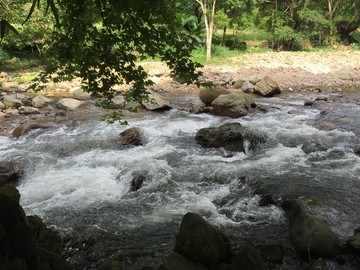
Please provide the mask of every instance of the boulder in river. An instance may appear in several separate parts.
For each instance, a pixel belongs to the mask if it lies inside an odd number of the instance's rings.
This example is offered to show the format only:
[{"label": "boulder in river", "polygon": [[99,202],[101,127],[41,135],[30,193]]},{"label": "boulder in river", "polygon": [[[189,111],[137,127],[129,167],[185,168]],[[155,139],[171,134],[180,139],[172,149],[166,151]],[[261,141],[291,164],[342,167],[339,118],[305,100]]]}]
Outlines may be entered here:
[{"label": "boulder in river", "polygon": [[22,173],[15,163],[11,162],[0,162],[0,187],[8,183],[9,184],[17,184]]},{"label": "boulder in river", "polygon": [[137,146],[141,145],[141,146],[146,144],[144,137],[140,128],[136,127],[134,127],[127,129],[120,133],[120,138],[118,142],[119,144],[124,145],[132,145]]},{"label": "boulder in river", "polygon": [[196,134],[196,141],[201,145],[207,147],[218,148],[222,147],[229,151],[239,151],[244,152],[246,151],[245,142],[249,142],[249,149],[252,150],[261,142],[265,141],[265,138],[252,132],[245,127],[244,127],[239,123],[228,123],[218,127],[212,127],[200,129]]},{"label": "boulder in river", "polygon": [[230,91],[220,86],[214,86],[216,87],[209,88],[205,88],[200,90],[199,96],[200,100],[207,106],[210,106],[213,101],[221,95],[224,94],[229,94],[230,92]]},{"label": "boulder in river", "polygon": [[22,114],[27,115],[36,114],[40,114],[40,111],[36,108],[31,107],[27,106],[22,106],[18,108],[19,113]]},{"label": "boulder in river", "polygon": [[281,92],[281,91],[276,81],[267,76],[266,76],[255,84],[254,93],[258,94],[265,97],[271,97],[277,94],[280,94]]},{"label": "boulder in river", "polygon": [[59,100],[56,105],[59,108],[69,110],[74,110],[78,108],[79,107],[84,104],[84,102],[76,99],[68,98],[63,98]]},{"label": "boulder in river", "polygon": [[46,97],[43,95],[39,95],[35,97],[34,97],[32,101],[33,106],[36,108],[40,108],[45,106],[52,101],[51,100],[51,99]]},{"label": "boulder in river", "polygon": [[256,106],[254,102],[250,97],[243,95],[235,93],[229,94],[223,94],[218,96],[211,104],[213,108],[212,112],[214,115],[230,117],[235,118],[239,117],[246,116],[252,108]]},{"label": "boulder in river", "polygon": [[18,108],[22,106],[23,105],[22,101],[13,95],[8,95],[10,96],[5,96],[3,100],[3,104],[8,108]]},{"label": "boulder in river", "polygon": [[320,257],[331,258],[341,254],[345,251],[338,237],[330,228],[326,223],[307,211],[302,201],[298,200],[288,200],[283,203],[283,207],[289,216],[290,228],[290,239],[299,257],[307,261],[311,261]]},{"label": "boulder in river", "polygon": [[0,110],[2,110],[6,109],[6,107],[4,103],[0,101]]},{"label": "boulder in river", "polygon": [[55,124],[53,122],[41,121],[31,121],[18,125],[20,126],[16,127],[12,133],[12,136],[16,138],[18,138],[23,135],[32,130],[37,129],[46,129],[51,127]]},{"label": "boulder in river", "polygon": [[149,96],[148,94],[149,100],[150,101],[144,101],[141,103],[143,107],[145,107],[146,110],[153,111],[162,111],[171,109],[170,102],[167,100],[162,96],[154,91],[148,90]]},{"label": "boulder in river", "polygon": [[176,252],[196,263],[200,263],[207,267],[217,264],[230,261],[230,250],[228,241],[226,237],[201,217],[198,214],[189,212],[183,217],[179,232],[176,238],[175,251]]}]

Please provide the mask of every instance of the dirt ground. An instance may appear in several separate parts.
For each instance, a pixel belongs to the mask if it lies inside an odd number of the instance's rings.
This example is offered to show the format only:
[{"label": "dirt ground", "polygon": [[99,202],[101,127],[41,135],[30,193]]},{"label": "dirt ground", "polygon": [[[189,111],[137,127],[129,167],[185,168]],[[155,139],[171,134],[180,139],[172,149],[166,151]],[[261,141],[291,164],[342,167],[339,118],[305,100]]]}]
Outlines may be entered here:
[{"label": "dirt ground", "polygon": [[[344,50],[346,51],[312,52],[273,52],[254,54],[245,54],[228,59],[226,63],[219,65],[206,65],[203,70],[205,79],[216,82],[226,79],[230,76],[232,80],[243,79],[248,80],[269,76],[277,82],[282,90],[291,92],[316,91],[329,91],[360,92],[360,51],[356,51]],[[168,77],[169,72],[165,65],[157,62],[151,62],[142,64],[149,72],[152,78],[163,91],[186,93],[192,93],[196,94],[198,91],[197,87],[180,85],[172,82],[171,78]]]}]

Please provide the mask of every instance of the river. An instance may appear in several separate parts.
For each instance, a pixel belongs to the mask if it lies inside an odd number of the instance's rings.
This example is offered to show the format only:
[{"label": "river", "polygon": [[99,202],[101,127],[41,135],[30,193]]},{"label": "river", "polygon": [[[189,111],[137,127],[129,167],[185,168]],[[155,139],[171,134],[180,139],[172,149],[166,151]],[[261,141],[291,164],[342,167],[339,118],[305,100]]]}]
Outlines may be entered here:
[{"label": "river", "polygon": [[[15,161],[24,168],[25,173],[19,187],[22,205],[28,215],[38,214],[48,224],[61,232],[67,244],[65,256],[78,269],[93,269],[104,259],[111,258],[121,261],[126,269],[136,269],[143,265],[157,265],[172,248],[183,215],[189,211],[198,213],[229,235],[234,245],[244,239],[251,239],[257,244],[278,243],[289,247],[287,220],[281,208],[275,204],[259,207],[259,192],[269,194],[276,200],[283,198],[302,198],[313,213],[325,220],[344,242],[360,224],[360,158],[353,149],[358,138],[354,131],[345,129],[321,130],[314,126],[320,114],[320,110],[313,107],[304,106],[304,97],[295,95],[281,98],[263,99],[256,101],[267,108],[267,113],[256,112],[242,118],[232,119],[204,114],[194,114],[174,109],[161,114],[149,114],[129,120],[131,126],[141,127],[148,143],[144,146],[122,147],[116,143],[120,132],[129,127],[92,120],[88,120],[74,126],[64,124],[42,131],[35,131],[17,140],[4,136],[0,137],[0,161]],[[205,149],[195,142],[195,133],[201,128],[220,125],[229,122],[237,122],[267,138],[266,142],[256,149],[245,153],[230,153],[220,149]],[[143,185],[138,191],[131,191],[131,181],[136,174],[146,177]],[[296,263],[290,262],[273,269],[296,269]],[[348,115],[359,125],[359,117]],[[181,102],[193,102],[194,98],[190,97]],[[346,264],[343,269],[356,269]],[[331,264],[329,269],[339,269]]]}]

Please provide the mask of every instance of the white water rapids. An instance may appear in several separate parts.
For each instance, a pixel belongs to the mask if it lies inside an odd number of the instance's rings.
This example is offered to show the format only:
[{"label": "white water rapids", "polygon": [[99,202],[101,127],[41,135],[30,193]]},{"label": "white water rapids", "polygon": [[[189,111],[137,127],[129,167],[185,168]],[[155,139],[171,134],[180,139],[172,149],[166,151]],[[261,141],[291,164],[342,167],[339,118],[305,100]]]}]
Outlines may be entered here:
[{"label": "white water rapids", "polygon": [[[85,245],[99,247],[86,241],[91,233],[94,241],[105,242],[96,253],[105,257],[125,249],[159,249],[158,245],[171,246],[182,217],[188,211],[196,212],[203,216],[211,223],[223,228],[231,228],[231,232],[238,231],[240,239],[245,234],[261,242],[265,236],[276,239],[281,232],[286,233],[286,221],[283,211],[275,205],[259,207],[260,196],[256,194],[254,186],[259,186],[275,198],[286,196],[301,197],[311,205],[311,210],[326,221],[345,240],[359,224],[360,188],[360,159],[348,145],[356,137],[352,132],[339,130],[323,131],[311,126],[310,122],[320,114],[318,110],[302,106],[302,101],[273,99],[277,108],[265,114],[259,113],[237,119],[222,118],[204,114],[197,115],[175,110],[160,114],[153,114],[131,120],[130,124],[141,128],[147,140],[146,146],[122,148],[116,143],[119,133],[129,127],[97,121],[86,121],[75,127],[63,125],[46,130],[32,132],[19,139],[0,137],[0,161],[14,161],[24,168],[25,174],[19,187],[22,205],[28,215],[36,214],[42,217],[48,225],[54,225],[61,233],[79,236],[82,232]],[[221,149],[206,149],[195,143],[195,134],[201,128],[220,125],[227,122],[236,122],[267,137],[267,142],[253,152],[243,153],[228,153]],[[141,188],[134,192],[129,189],[133,175],[138,173],[145,175],[146,180]],[[103,238],[102,233],[109,235]]]}]

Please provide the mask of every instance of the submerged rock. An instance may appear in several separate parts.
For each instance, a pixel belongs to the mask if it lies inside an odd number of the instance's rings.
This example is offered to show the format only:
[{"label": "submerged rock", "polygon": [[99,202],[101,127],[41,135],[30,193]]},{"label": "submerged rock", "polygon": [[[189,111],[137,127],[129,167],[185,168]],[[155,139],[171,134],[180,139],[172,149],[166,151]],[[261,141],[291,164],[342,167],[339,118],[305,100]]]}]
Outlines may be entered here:
[{"label": "submerged rock", "polygon": [[179,232],[176,238],[175,251],[176,252],[196,263],[200,263],[203,265],[208,267],[217,264],[230,261],[230,250],[228,241],[222,233],[210,225],[210,224],[197,214],[189,212],[183,218]]},{"label": "submerged rock", "polygon": [[37,129],[46,129],[51,127],[55,124],[53,122],[39,121],[32,121],[25,123],[21,124],[17,127],[16,127],[12,133],[12,135],[13,137],[18,138],[22,136],[32,130]]},{"label": "submerged rock", "polygon": [[223,87],[217,86],[216,87],[210,88],[205,88],[200,91],[199,96],[200,100],[207,106],[210,106],[213,101],[221,95],[224,94],[228,94],[231,92]]},{"label": "submerged rock", "polygon": [[344,252],[344,250],[338,237],[325,222],[321,220],[307,211],[302,201],[298,200],[288,200],[283,203],[284,210],[288,213],[290,225],[290,239],[299,257],[307,261],[311,261],[320,257],[331,258]]},{"label": "submerged rock", "polygon": [[253,150],[257,145],[265,140],[264,137],[255,134],[244,127],[239,123],[228,123],[218,127],[213,127],[200,129],[196,134],[196,141],[203,146],[216,148],[223,147],[227,150],[232,151],[238,151],[245,152],[245,141],[249,141],[249,149]]},{"label": "submerged rock", "polygon": [[233,93],[231,94],[224,94],[217,97],[211,104],[213,108],[212,112],[214,115],[230,117],[235,118],[239,117],[246,116],[252,108],[256,106],[251,98],[237,93]]}]

